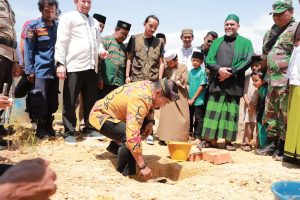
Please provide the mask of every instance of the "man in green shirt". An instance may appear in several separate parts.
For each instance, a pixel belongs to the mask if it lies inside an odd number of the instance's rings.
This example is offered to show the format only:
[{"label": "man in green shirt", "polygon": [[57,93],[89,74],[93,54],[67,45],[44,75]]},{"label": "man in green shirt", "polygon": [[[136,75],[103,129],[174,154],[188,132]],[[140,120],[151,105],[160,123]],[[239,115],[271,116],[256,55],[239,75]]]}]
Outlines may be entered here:
[{"label": "man in green shirt", "polygon": [[130,30],[131,24],[123,21],[119,20],[115,29],[115,33],[113,35],[107,36],[103,38],[103,47],[107,52],[108,56],[103,60],[101,60],[101,70],[102,80],[104,84],[103,88],[100,93],[100,99],[104,97],[113,90],[125,83],[125,79],[126,61],[127,57],[126,56],[126,49],[124,41],[127,37]]}]

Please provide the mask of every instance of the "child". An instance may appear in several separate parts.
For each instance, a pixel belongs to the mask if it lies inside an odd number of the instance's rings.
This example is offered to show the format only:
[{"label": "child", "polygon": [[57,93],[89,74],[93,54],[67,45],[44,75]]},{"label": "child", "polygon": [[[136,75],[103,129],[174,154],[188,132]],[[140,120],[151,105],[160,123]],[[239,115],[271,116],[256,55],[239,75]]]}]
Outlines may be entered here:
[{"label": "child", "polygon": [[195,143],[199,144],[201,135],[203,123],[204,115],[205,115],[204,110],[205,110],[204,106],[205,96],[207,81],[207,76],[205,70],[201,68],[201,65],[204,61],[204,57],[203,53],[199,52],[193,52],[191,59],[192,61],[193,68],[188,74],[188,80],[189,100],[188,100],[190,111],[190,132],[193,133],[193,137],[196,139]]},{"label": "child", "polygon": [[267,84],[264,80],[264,73],[260,71],[256,72],[253,72],[251,75],[251,79],[252,77],[253,84],[258,90],[259,95],[258,102],[256,107],[257,111],[257,115],[258,131],[258,139],[260,148],[262,148],[266,145],[267,141],[267,131],[265,126],[262,126],[262,119],[264,114],[265,106],[265,100],[267,93]]},{"label": "child", "polygon": [[165,142],[172,141],[180,141],[185,142],[189,139],[188,135],[189,125],[190,124],[189,119],[189,115],[188,94],[186,86],[186,82],[188,77],[187,68],[185,65],[178,63],[178,59],[176,51],[169,50],[164,53],[164,58],[167,64],[167,66],[164,71],[164,77],[170,78],[172,80],[177,84],[178,88],[178,93],[180,97],[176,102],[173,102],[161,108],[159,122],[157,130],[157,134],[160,140],[159,144],[166,145]]},{"label": "child", "polygon": [[250,142],[254,138],[254,132],[256,125],[256,106],[258,99],[258,92],[256,88],[254,86],[252,81],[251,76],[252,71],[256,71],[261,69],[261,57],[258,55],[253,55],[252,58],[251,65],[251,69],[250,69],[245,72],[244,93],[243,97],[245,102],[244,107],[244,123],[245,121],[244,136],[242,146],[241,145],[242,150],[246,151],[250,151],[252,150]]}]

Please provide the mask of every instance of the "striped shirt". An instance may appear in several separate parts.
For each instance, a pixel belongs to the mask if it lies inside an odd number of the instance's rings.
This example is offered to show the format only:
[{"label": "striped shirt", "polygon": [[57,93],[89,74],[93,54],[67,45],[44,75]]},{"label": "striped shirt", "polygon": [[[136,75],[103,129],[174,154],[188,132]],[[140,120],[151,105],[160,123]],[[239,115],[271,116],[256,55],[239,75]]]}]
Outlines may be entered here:
[{"label": "striped shirt", "polygon": [[103,79],[105,84],[110,85],[116,85],[120,86],[124,84],[125,82],[126,57],[126,48],[124,44],[125,43],[118,43],[113,35],[109,36],[107,36],[103,38],[103,48],[109,52],[109,58],[105,59],[101,64],[102,77]]}]

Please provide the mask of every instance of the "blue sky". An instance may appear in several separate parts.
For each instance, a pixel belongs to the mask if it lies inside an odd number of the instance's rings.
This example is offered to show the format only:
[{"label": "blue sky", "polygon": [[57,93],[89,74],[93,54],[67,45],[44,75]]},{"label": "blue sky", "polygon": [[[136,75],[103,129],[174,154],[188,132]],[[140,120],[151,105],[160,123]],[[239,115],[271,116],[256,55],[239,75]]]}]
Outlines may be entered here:
[{"label": "blue sky", "polygon": [[[213,30],[219,33],[219,35],[224,35],[223,26],[224,20],[228,14],[233,13],[237,14],[240,18],[240,26],[239,33],[244,36],[252,40],[254,48],[256,52],[261,52],[261,46],[263,35],[272,25],[272,16],[268,14],[272,9],[272,4],[274,0],[188,0],[129,0],[125,1],[119,0],[93,0],[90,14],[97,13],[107,16],[106,26],[102,36],[112,34],[118,19],[131,23],[132,26],[130,34],[140,33],[144,31],[143,23],[146,17],[151,14],[157,15],[161,21],[157,32],[162,32],[166,34],[167,38],[167,49],[176,48],[182,45],[180,38],[180,30],[184,28],[193,28],[195,37],[193,43],[194,47],[202,44],[203,38],[207,31]],[[17,22],[16,29],[19,35],[23,23],[28,20],[40,16],[37,5],[38,0],[10,0],[11,4],[15,12]],[[75,6],[72,0],[59,0],[61,12],[66,12],[74,10]],[[297,22],[300,18],[300,9],[298,0],[294,0],[295,16]]]}]

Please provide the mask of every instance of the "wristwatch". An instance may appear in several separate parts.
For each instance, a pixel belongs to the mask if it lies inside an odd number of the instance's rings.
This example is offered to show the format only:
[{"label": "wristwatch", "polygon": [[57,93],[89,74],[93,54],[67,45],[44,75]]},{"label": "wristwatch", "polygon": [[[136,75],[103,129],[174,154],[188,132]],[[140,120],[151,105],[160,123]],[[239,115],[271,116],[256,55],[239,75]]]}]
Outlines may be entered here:
[{"label": "wristwatch", "polygon": [[138,168],[140,171],[146,168],[148,166],[144,163],[143,165],[139,166],[138,167]]}]

